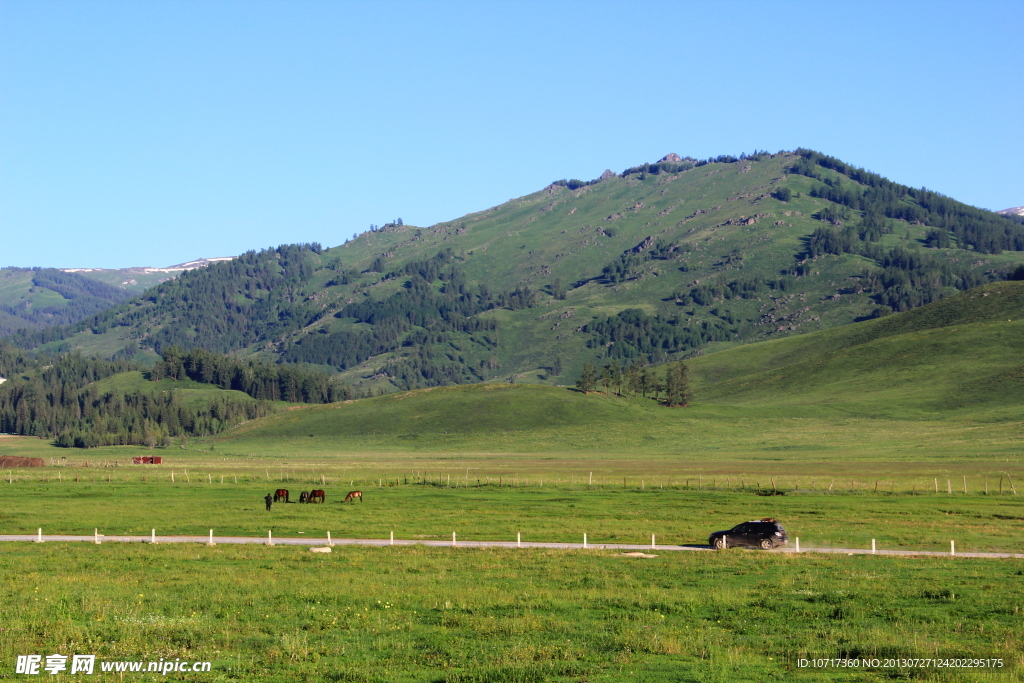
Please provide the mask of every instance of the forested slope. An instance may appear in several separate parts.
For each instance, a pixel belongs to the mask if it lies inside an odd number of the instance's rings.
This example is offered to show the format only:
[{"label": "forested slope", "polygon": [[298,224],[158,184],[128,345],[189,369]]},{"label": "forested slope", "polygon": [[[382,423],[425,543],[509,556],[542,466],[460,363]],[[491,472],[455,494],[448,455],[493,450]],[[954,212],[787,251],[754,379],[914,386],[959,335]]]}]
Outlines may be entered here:
[{"label": "forested slope", "polygon": [[315,244],[281,246],[189,272],[133,300],[74,325],[24,333],[13,338],[20,346],[119,357],[176,346],[239,354],[277,362],[313,364],[342,375],[357,387],[389,390],[481,381],[572,383],[585,363],[658,363],[759,340],[798,335],[910,309],[988,282],[1023,276],[1024,227],[1019,220],[972,208],[933,192],[911,189],[815,152],[802,150],[698,160],[674,156],[588,181],[558,180],[540,191],[427,229],[395,221],[330,250]]}]

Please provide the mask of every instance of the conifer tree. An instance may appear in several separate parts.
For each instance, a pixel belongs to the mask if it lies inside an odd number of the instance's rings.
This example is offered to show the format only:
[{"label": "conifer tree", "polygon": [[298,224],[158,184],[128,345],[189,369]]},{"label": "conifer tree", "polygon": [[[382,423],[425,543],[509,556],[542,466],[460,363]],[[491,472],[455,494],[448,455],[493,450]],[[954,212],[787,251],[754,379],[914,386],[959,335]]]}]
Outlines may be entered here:
[{"label": "conifer tree", "polygon": [[587,394],[595,390],[598,378],[596,368],[593,363],[585,363],[583,367],[581,377],[576,383],[576,388]]}]

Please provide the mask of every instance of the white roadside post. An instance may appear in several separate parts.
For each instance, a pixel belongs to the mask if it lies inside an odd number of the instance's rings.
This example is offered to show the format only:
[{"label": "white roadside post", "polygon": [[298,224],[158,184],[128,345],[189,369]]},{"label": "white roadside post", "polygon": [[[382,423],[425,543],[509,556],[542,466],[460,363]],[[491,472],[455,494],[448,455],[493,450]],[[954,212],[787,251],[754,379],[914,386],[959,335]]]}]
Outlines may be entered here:
[{"label": "white roadside post", "polygon": [[327,530],[327,535],[328,545],[329,547],[333,547],[333,542],[331,538],[331,532]]},{"label": "white roadside post", "polygon": [[652,534],[651,541],[651,548],[654,549],[656,548],[656,539],[655,534]]},{"label": "white roadside post", "polygon": [[100,543],[98,531],[98,528],[94,528],[94,543],[98,545]]},{"label": "white roadside post", "polygon": [[517,548],[521,548],[521,532],[517,532]]},{"label": "white roadside post", "polygon": [[800,552],[800,542],[799,537],[795,537],[795,552],[798,553]]},{"label": "white roadside post", "polygon": [[151,529],[151,544],[155,544],[156,543],[155,536],[155,529]]},{"label": "white roadside post", "polygon": [[456,532],[452,532],[452,547],[456,547]]},{"label": "white roadside post", "polygon": [[876,540],[872,538],[871,546],[871,550],[872,554],[876,554]]},{"label": "white roadside post", "polygon": [[955,556],[955,543],[952,539],[950,542],[950,554],[951,556]]},{"label": "white roadside post", "polygon": [[37,536],[37,540],[34,542],[41,543],[43,542],[41,528],[39,528],[38,531]]},{"label": "white roadside post", "polygon": [[273,546],[274,544],[272,540],[272,531],[268,529],[268,538],[267,545],[269,546]]},{"label": "white roadside post", "polygon": [[587,545],[587,535],[585,532],[583,535],[583,547],[585,550],[588,546]]},{"label": "white roadside post", "polygon": [[394,545],[394,533],[392,530],[390,533],[390,545]]},{"label": "white roadside post", "polygon": [[211,528],[209,531],[209,539],[207,545],[210,546],[214,546],[215,544],[213,538],[213,531]]}]

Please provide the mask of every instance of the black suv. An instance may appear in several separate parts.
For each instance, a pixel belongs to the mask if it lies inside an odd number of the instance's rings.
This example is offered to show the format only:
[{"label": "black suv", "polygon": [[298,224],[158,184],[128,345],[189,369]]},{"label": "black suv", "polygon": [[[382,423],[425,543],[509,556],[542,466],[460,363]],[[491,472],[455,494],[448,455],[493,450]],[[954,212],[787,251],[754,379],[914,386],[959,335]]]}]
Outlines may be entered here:
[{"label": "black suv", "polygon": [[716,549],[723,549],[734,546],[751,546],[769,550],[777,546],[787,544],[788,538],[785,529],[772,518],[766,518],[761,520],[745,522],[727,531],[719,531],[712,533],[709,539],[709,545]]}]

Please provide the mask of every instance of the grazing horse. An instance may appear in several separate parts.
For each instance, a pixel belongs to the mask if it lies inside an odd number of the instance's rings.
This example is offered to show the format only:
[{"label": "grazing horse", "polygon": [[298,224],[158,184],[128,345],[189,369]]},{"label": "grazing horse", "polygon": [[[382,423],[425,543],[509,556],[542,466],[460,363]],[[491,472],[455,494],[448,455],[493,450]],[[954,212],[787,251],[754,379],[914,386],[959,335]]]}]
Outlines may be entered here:
[{"label": "grazing horse", "polygon": [[312,503],[325,503],[325,490],[313,490],[309,492],[307,498],[307,502]]},{"label": "grazing horse", "polygon": [[363,500],[363,495],[361,491],[352,491],[347,494],[344,500],[345,503],[352,501],[357,498],[358,498],[361,503]]},{"label": "grazing horse", "polygon": [[289,491],[285,489],[277,489],[274,494],[273,497],[274,502],[278,502],[282,500],[287,503],[289,501]]},{"label": "grazing horse", "polygon": [[309,495],[306,491],[302,491],[304,492],[300,492],[299,504],[300,503],[306,503],[310,501],[308,499]]}]

